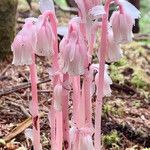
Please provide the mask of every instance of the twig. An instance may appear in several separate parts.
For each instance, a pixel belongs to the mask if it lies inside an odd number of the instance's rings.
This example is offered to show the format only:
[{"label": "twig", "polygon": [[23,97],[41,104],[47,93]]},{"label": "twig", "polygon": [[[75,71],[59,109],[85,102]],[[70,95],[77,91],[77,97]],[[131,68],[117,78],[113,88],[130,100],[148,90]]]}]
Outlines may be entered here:
[{"label": "twig", "polygon": [[52,91],[48,90],[38,90],[38,93],[52,93]]},{"label": "twig", "polygon": [[5,142],[8,142],[22,132],[27,128],[32,125],[32,117],[30,117],[27,119],[16,127],[17,128],[14,128],[12,132],[5,137],[4,138]]},{"label": "twig", "polygon": [[[22,89],[26,89],[31,87],[31,83],[30,82],[17,86],[15,86],[9,89],[2,89],[0,93],[0,97],[10,94],[14,92],[16,92]],[[48,77],[47,77],[41,81],[38,82],[37,85],[40,85],[44,83],[50,82],[52,80]]]},{"label": "twig", "polygon": [[6,71],[10,68],[11,65],[10,64],[8,65],[7,66],[0,74],[0,77],[4,75]]},{"label": "twig", "polygon": [[17,107],[23,112],[26,117],[30,117],[31,116],[24,107],[25,106],[23,106],[19,104],[14,102],[16,100],[14,99],[9,97],[5,97],[5,99],[10,100],[5,102],[11,105],[13,105]]},{"label": "twig", "polygon": [[[21,133],[27,128],[32,125],[32,117],[29,117],[29,118],[24,121],[25,122],[20,123],[17,127],[12,130],[10,134],[9,134],[3,138],[5,141],[5,142],[9,142],[11,140],[19,134]],[[42,113],[41,112],[40,117],[43,117],[44,115],[44,113]]]}]

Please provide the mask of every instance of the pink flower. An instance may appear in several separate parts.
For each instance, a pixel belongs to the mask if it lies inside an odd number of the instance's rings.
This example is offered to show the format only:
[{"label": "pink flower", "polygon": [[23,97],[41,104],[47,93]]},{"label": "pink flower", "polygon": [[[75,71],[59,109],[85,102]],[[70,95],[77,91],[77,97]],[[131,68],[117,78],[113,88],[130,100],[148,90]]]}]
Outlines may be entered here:
[{"label": "pink flower", "polygon": [[13,62],[11,62],[15,65],[28,65],[32,64],[32,55],[34,52],[36,48],[37,39],[36,32],[36,28],[32,20],[33,19],[27,19],[22,29],[16,36],[11,46],[11,48],[13,52],[14,57],[13,58]]},{"label": "pink flower", "polygon": [[[108,67],[109,66],[105,65],[104,80],[104,85],[103,92],[104,94],[102,95],[107,96],[111,96],[111,90],[110,86],[112,83],[112,81],[108,74],[108,70],[107,72]],[[92,74],[96,71],[95,81],[94,84],[96,85],[96,89],[95,89],[93,85],[90,86],[92,86],[91,91],[92,89],[92,93],[95,93],[93,91],[93,87],[95,91],[96,90],[97,89],[99,85],[98,84],[99,73],[98,72],[99,68],[99,64],[94,64],[91,66],[91,70]]]},{"label": "pink flower", "polygon": [[110,19],[110,20],[112,27],[114,37],[114,41],[118,44],[122,44],[127,43],[132,41],[133,34],[132,31],[133,26],[135,21],[134,20],[131,16],[125,13],[123,13],[123,14],[118,11],[117,11],[113,12],[113,13]]},{"label": "pink flower", "polygon": [[54,55],[54,44],[56,40],[55,34],[53,29],[52,22],[53,20],[49,17],[52,15],[54,19],[55,17],[52,11],[48,11],[44,12],[41,16],[39,16],[36,26],[37,26],[37,45],[36,54],[43,56],[45,56],[50,57]]},{"label": "pink flower", "polygon": [[106,61],[109,62],[115,62],[119,60],[122,56],[122,51],[119,44],[117,44],[114,40],[114,38],[113,33],[111,27],[108,32],[108,44],[106,56]]},{"label": "pink flower", "polygon": [[94,148],[92,139],[93,129],[86,127],[78,128],[74,126],[70,129],[71,143],[71,150],[95,150],[95,148]]},{"label": "pink flower", "polygon": [[133,19],[137,19],[140,18],[141,13],[140,12],[137,8],[126,0],[118,0],[118,3],[123,7],[123,11],[130,15]]},{"label": "pink flower", "polygon": [[72,75],[80,75],[84,74],[85,65],[84,67],[84,65],[87,54],[87,47],[80,29],[80,19],[78,18],[74,18],[70,21],[69,26],[68,32],[67,34],[63,39],[60,44],[60,66],[63,72],[63,73],[67,73],[67,72]]},{"label": "pink flower", "polygon": [[112,17],[111,15],[110,21],[112,26],[114,37],[115,42],[119,44],[122,44],[127,43],[132,41],[133,34],[132,31],[133,26],[135,23],[135,19],[138,19],[140,16],[140,11],[134,6],[127,1],[125,0],[117,0],[119,5],[120,5],[120,11],[117,11],[113,12]]},{"label": "pink flower", "polygon": [[103,6],[101,4],[101,0],[75,0],[76,4],[77,3],[79,10],[81,18],[86,22],[88,22],[88,20],[90,17],[93,21],[93,19],[98,19],[99,17],[100,16],[104,14],[105,14],[105,12]]}]

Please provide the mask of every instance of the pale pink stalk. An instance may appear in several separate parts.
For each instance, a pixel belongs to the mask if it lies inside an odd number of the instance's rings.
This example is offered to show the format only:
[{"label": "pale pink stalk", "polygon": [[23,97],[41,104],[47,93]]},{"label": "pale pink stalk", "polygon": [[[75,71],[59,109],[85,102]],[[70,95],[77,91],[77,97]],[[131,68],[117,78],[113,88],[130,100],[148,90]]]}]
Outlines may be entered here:
[{"label": "pale pink stalk", "polygon": [[69,90],[68,86],[69,82],[69,76],[68,74],[64,74],[63,77],[63,82],[62,97],[62,107],[63,123],[63,140],[64,150],[70,150],[70,142],[69,127],[69,119],[68,108],[69,102],[68,104],[69,100]]},{"label": "pale pink stalk", "polygon": [[[59,79],[59,75],[54,73],[60,70],[59,69],[58,60],[58,49],[57,30],[57,20],[55,15],[54,4],[52,0],[40,0],[40,9],[42,13],[42,17],[43,17],[45,22],[43,22],[45,26],[45,28],[41,26],[40,31],[44,30],[45,34],[43,32],[39,32],[42,36],[47,38],[47,40],[40,43],[38,54],[40,52],[41,48],[41,46],[43,46],[47,49],[43,49],[43,48],[41,49],[46,51],[41,53],[43,54],[47,54],[47,52],[50,52],[52,55],[52,71],[53,69],[54,74],[52,80],[52,87],[53,91],[54,89],[57,84]],[[61,123],[61,118],[59,121],[59,119],[61,116],[59,112],[56,112],[55,108],[54,110],[54,100],[55,102],[54,95],[53,94],[52,102],[49,114],[50,114],[49,116],[51,131],[51,149],[53,150],[57,150],[57,146],[59,146],[59,144],[62,144],[60,139],[58,140],[58,144],[56,141],[59,135],[58,132],[59,132],[59,128],[57,131],[56,126],[58,129],[59,122],[60,120],[60,125],[62,128]],[[45,33],[49,31],[51,32],[49,33]],[[44,42],[46,42],[46,46],[45,44]],[[51,37],[52,35],[54,37]],[[46,25],[47,23],[47,27]],[[38,39],[40,40],[40,38]],[[38,41],[40,42],[42,41]],[[51,36],[50,35],[51,33]],[[52,48],[54,49],[51,49]],[[49,55],[48,56],[49,58]]]},{"label": "pale pink stalk", "polygon": [[56,146],[56,150],[62,150],[62,145],[63,139],[62,141],[63,137],[63,127],[62,129],[63,125],[62,122],[63,124],[62,119],[63,121],[62,115],[62,111],[56,111],[56,115],[55,113],[56,117],[56,144],[55,142]]},{"label": "pale pink stalk", "polygon": [[32,115],[33,127],[33,145],[34,149],[39,150],[40,150],[40,132],[39,119],[38,104],[37,85],[37,76],[35,60],[35,52],[37,41],[37,37],[35,23],[33,19],[34,18],[28,18],[25,22],[25,23],[22,30],[17,34],[13,42],[11,47],[14,55],[13,62],[13,64],[18,65],[30,65],[31,86],[32,92],[32,99],[31,103],[29,107],[31,115]]},{"label": "pale pink stalk", "polygon": [[80,115],[82,114],[79,114],[79,105],[81,97],[80,88],[80,76],[74,76],[76,77],[72,77],[72,81],[73,95],[73,99],[72,97],[73,101],[73,113],[72,111],[73,117],[73,122],[78,128],[80,125]]},{"label": "pale pink stalk", "polygon": [[83,91],[82,92],[86,93],[84,94],[85,104],[85,125],[91,128],[93,127],[92,122],[92,102],[90,94],[90,85],[92,84],[91,77],[89,73],[85,74],[85,75],[83,83]]},{"label": "pale pink stalk", "polygon": [[[51,149],[53,150],[57,150],[57,146],[61,145],[62,144],[60,139],[59,140],[59,144],[55,144],[58,143],[56,138],[60,138],[57,136],[59,136],[56,126],[57,128],[58,126],[61,128],[62,128],[61,123],[62,120],[58,119],[61,117],[60,114],[61,113],[56,113],[56,110],[54,108],[54,100],[55,102],[54,95],[52,99],[52,104],[50,110],[51,108],[50,115],[51,131]],[[44,15],[47,16],[51,24],[52,29],[53,33],[53,40],[54,38],[53,43],[53,48],[54,52],[52,56],[52,69],[55,73],[56,72],[59,70],[58,59],[58,48],[57,31],[57,20],[55,16],[55,13],[52,11],[46,11],[45,10]],[[52,88],[54,91],[54,87],[58,84],[59,79],[59,75],[58,74],[54,74],[52,80]],[[60,123],[60,126],[59,125]]]},{"label": "pale pink stalk", "polygon": [[102,21],[102,29],[101,42],[101,46],[99,54],[100,54],[99,59],[99,65],[100,63],[99,72],[98,93],[96,102],[95,119],[95,134],[94,139],[95,149],[97,150],[101,150],[101,118],[102,110],[103,96],[104,80],[105,63],[105,57],[107,49],[107,36],[108,24],[108,20],[109,6],[111,2],[111,0],[106,0],[105,7],[106,14],[103,16]]},{"label": "pale pink stalk", "polygon": [[32,65],[31,63],[30,68],[31,84],[32,96],[32,100],[31,104],[32,104],[30,107],[30,111],[32,115],[33,127],[33,146],[35,150],[40,150],[40,128],[39,119],[38,104],[37,86],[37,75],[36,68],[35,59],[35,55],[33,52],[32,57]]}]

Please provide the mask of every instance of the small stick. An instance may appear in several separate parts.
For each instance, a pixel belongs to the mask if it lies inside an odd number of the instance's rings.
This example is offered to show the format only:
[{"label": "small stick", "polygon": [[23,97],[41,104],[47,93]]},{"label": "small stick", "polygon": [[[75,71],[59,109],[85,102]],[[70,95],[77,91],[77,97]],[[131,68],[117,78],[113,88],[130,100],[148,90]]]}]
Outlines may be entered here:
[{"label": "small stick", "polygon": [[[23,123],[17,124],[19,125],[10,132],[12,133],[10,133],[3,138],[4,139],[6,143],[10,141],[19,134],[21,133],[30,126],[32,125],[32,117],[29,117],[29,118],[22,122]],[[41,112],[40,117],[44,116],[44,113],[42,113]]]},{"label": "small stick", "polygon": [[0,77],[3,76],[10,67],[12,65],[8,64],[10,65],[6,65],[8,66],[1,72]]},{"label": "small stick", "polygon": [[19,104],[14,102],[15,100],[15,99],[7,97],[4,98],[8,100],[10,100],[5,102],[11,105],[13,105],[17,107],[24,113],[26,117],[31,117],[31,116],[24,107],[25,106],[23,106]]},{"label": "small stick", "polygon": [[[18,86],[15,86],[11,88],[7,89],[2,89],[0,93],[0,97],[10,94],[14,92],[16,92],[20,90],[30,88],[31,87],[31,83],[29,82]],[[45,78],[41,81],[38,82],[37,85],[40,85],[51,81],[52,80],[48,77]]]}]

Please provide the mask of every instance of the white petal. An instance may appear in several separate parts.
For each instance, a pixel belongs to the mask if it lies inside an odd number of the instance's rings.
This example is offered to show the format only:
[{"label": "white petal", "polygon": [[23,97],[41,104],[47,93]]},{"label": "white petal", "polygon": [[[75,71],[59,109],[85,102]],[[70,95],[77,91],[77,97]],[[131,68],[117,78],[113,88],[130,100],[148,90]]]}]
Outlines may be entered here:
[{"label": "white petal", "polygon": [[[125,12],[127,13],[135,19],[136,19],[140,18],[140,14],[141,14],[139,10],[133,5],[127,1],[125,0],[119,0],[120,4],[123,5]],[[148,5],[149,5],[149,4],[148,3]]]},{"label": "white petal", "polygon": [[115,42],[113,36],[114,38],[113,34],[112,29],[109,29],[108,34],[108,48],[107,52],[106,57],[107,62],[115,62],[119,60],[122,56],[122,51],[120,47],[120,45]]},{"label": "white petal", "polygon": [[90,8],[89,14],[92,18],[93,19],[97,19],[101,17],[103,16],[101,15],[104,15],[106,13],[104,9],[104,6],[102,5],[96,5],[98,6],[94,6],[91,10]]},{"label": "white petal", "polygon": [[50,10],[54,12],[55,10],[54,4],[53,0],[40,0],[39,5],[40,3],[40,9],[41,13],[43,13],[48,10]]},{"label": "white petal", "polygon": [[94,146],[93,145],[92,137],[88,135],[89,136],[81,137],[80,140],[80,150],[95,150]]}]

